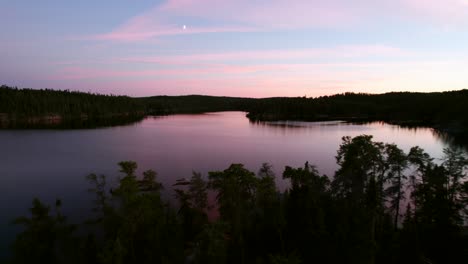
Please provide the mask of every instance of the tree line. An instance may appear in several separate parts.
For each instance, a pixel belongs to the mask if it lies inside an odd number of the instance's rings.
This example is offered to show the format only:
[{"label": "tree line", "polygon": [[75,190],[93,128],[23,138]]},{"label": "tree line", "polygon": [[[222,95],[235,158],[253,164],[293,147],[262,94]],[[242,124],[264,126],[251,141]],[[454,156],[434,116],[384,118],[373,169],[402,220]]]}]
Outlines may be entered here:
[{"label": "tree line", "polygon": [[464,105],[468,100],[468,90],[445,92],[422,93],[406,92],[396,92],[381,94],[348,93],[311,98],[305,97],[282,97],[255,99],[251,98],[205,96],[198,95],[176,96],[160,96],[133,98],[125,96],[105,95],[78,92],[49,90],[20,89],[4,86],[0,86],[0,122],[7,119],[11,120],[26,119],[39,116],[58,115],[66,119],[75,119],[85,116],[89,119],[102,120],[125,116],[136,116],[141,118],[147,115],[164,115],[182,113],[196,113],[222,111],[243,111],[248,112],[247,117],[252,121],[293,120],[313,121],[334,120],[361,121],[382,121],[404,125],[421,125],[434,127],[463,139],[468,130],[468,119],[465,113]]},{"label": "tree line", "polygon": [[183,96],[159,96],[136,98],[125,96],[105,95],[90,93],[44,89],[40,90],[30,89],[20,89],[3,85],[0,89],[0,127],[21,128],[54,127],[67,128],[93,127],[119,125],[137,121],[148,115],[165,115],[181,113],[196,113],[222,111],[245,111],[253,99],[228,97],[219,97],[195,95]]},{"label": "tree line", "polygon": [[202,113],[207,112],[230,111],[248,111],[253,104],[254,106],[256,99],[249,98],[229,97],[210,96],[198,95],[188,95],[184,96],[159,96],[136,98],[140,103],[144,104],[146,113],[150,115],[164,115],[186,113]]},{"label": "tree line", "polygon": [[431,125],[437,123],[456,121],[463,121],[465,126],[468,120],[464,114],[463,104],[468,98],[468,90],[462,90],[458,91],[424,93],[408,92],[395,92],[380,94],[348,93],[312,98],[303,97],[287,98],[270,98],[260,99],[249,111],[249,115],[252,120],[304,120],[311,121],[336,119],[353,120],[371,120],[390,121],[403,123],[427,124]]},{"label": "tree line", "polygon": [[0,89],[0,127],[41,127],[39,126],[51,127],[55,126],[69,128],[80,127],[81,124],[90,126],[111,125],[117,125],[123,123],[140,119],[144,116],[144,107],[132,98],[125,96],[103,95],[88,93],[68,91],[23,89],[1,86]]},{"label": "tree line", "polygon": [[19,116],[32,116],[44,114],[60,114],[66,116],[78,116],[84,114],[91,116],[103,116],[122,113],[135,114],[144,110],[143,106],[133,99],[127,96],[104,95],[70,91],[62,91],[46,89],[42,90],[28,89],[21,89],[4,86],[0,86],[0,113],[6,113]]},{"label": "tree line", "polygon": [[[15,223],[24,226],[24,231],[18,235],[12,246],[12,263],[259,263],[464,263],[468,258],[468,183],[467,178],[468,158],[466,153],[458,149],[445,149],[443,160],[435,160],[419,147],[413,147],[406,153],[396,145],[373,141],[372,136],[363,135],[352,138],[344,137],[336,156],[338,169],[332,178],[319,174],[316,167],[307,162],[302,168],[285,167],[281,177],[290,181],[289,187],[283,192],[278,191],[272,166],[264,163],[256,174],[240,164],[233,164],[224,170],[209,172],[207,178],[196,172],[190,178],[177,180],[173,186],[177,203],[171,204],[161,199],[162,184],[158,182],[156,171],[148,170],[136,176],[137,164],[131,160],[118,163],[121,174],[117,186],[108,186],[109,179],[103,175],[92,174],[87,177],[94,197],[94,218],[81,225],[70,224],[60,210],[62,203],[59,199],[53,207],[34,199],[29,216],[16,219]],[[211,193],[215,196],[215,203],[211,203],[208,198]]]}]

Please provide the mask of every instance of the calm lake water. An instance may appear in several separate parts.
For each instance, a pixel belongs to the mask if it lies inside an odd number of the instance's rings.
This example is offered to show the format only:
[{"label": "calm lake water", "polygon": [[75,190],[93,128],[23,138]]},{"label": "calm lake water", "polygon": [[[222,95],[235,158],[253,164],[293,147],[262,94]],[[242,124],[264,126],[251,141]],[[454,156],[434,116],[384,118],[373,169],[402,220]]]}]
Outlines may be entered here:
[{"label": "calm lake water", "polygon": [[79,219],[88,214],[92,197],[86,192],[89,186],[84,177],[90,173],[104,174],[113,178],[119,175],[117,163],[123,160],[133,160],[139,163],[139,172],[148,169],[157,170],[159,179],[166,188],[166,200],[172,196],[171,186],[178,178],[191,176],[192,171],[202,172],[205,176],[209,171],[226,169],[231,163],[243,163],[250,170],[257,171],[263,162],[271,162],[278,177],[278,184],[283,190],[288,184],[280,179],[285,165],[302,166],[307,161],[316,165],[322,174],[332,175],[336,169],[335,156],[343,136],[355,136],[363,134],[373,135],[375,140],[397,144],[407,152],[411,146],[419,145],[434,157],[441,157],[443,148],[448,144],[429,128],[409,129],[381,123],[375,123],[359,125],[340,122],[279,122],[256,124],[250,123],[243,112],[221,112],[192,115],[178,115],[163,117],[151,117],[132,125],[117,127],[87,130],[4,130],[0,132],[0,256],[4,256],[18,228],[9,224],[13,218],[27,214],[33,197],[37,197],[44,201],[51,203],[57,198],[62,199],[64,212],[72,219]]}]

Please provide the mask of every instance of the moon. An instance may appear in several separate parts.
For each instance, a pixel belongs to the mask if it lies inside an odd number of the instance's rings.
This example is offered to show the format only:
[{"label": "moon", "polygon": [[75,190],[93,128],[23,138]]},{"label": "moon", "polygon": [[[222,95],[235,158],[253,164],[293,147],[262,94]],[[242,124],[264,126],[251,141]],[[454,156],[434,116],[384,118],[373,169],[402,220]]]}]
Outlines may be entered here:
[{"label": "moon", "polygon": [[185,26],[187,25],[183,25],[183,30],[186,30],[187,27]]}]

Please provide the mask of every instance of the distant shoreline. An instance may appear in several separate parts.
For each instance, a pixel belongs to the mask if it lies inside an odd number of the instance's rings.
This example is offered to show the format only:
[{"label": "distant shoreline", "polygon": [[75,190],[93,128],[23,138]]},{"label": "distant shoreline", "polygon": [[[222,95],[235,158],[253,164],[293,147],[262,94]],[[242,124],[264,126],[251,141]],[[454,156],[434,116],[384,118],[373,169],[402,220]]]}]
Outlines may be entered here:
[{"label": "distant shoreline", "polygon": [[465,105],[468,100],[468,90],[426,93],[396,92],[381,94],[371,94],[349,93],[314,98],[298,97],[250,98],[205,96],[199,95],[175,96],[158,96],[134,98],[126,96],[104,95],[78,92],[50,90],[21,89],[0,85],[0,129],[72,129],[105,127],[125,125],[137,122],[150,115],[159,116],[178,114],[230,111],[242,111],[247,113],[247,118],[252,122],[288,120],[293,121],[328,121],[341,120],[349,122],[372,122],[379,121],[406,127],[429,127],[463,140],[468,133],[468,117],[465,113]]}]

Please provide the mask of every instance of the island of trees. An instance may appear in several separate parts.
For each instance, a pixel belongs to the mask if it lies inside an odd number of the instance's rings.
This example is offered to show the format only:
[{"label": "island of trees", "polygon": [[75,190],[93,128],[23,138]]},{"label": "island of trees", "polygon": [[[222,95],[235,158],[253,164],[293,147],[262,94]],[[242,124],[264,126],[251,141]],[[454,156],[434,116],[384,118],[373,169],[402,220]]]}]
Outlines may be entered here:
[{"label": "island of trees", "polygon": [[[80,225],[70,224],[61,212],[62,203],[59,199],[53,207],[34,199],[29,216],[16,219],[14,223],[25,227],[12,246],[12,263],[233,263],[413,263],[465,263],[468,259],[468,183],[467,179],[468,159],[466,153],[458,149],[446,149],[443,160],[434,160],[422,148],[414,147],[406,153],[396,145],[376,142],[368,134],[351,138],[345,136],[337,152],[336,161],[339,168],[333,177],[322,176],[310,162],[299,168],[285,167],[281,177],[290,181],[290,186],[282,193],[275,184],[275,176],[269,164],[263,164],[257,173],[248,170],[241,164],[233,164],[224,170],[209,172],[208,177],[194,172],[190,179],[181,179],[174,183],[176,203],[168,203],[161,198],[162,185],[157,181],[157,173],[151,169],[136,176],[137,164],[131,160],[118,163],[121,173],[117,186],[109,186],[107,176],[92,174],[87,177],[95,198],[93,218]],[[213,205],[208,198],[210,193],[216,197]]]}]

